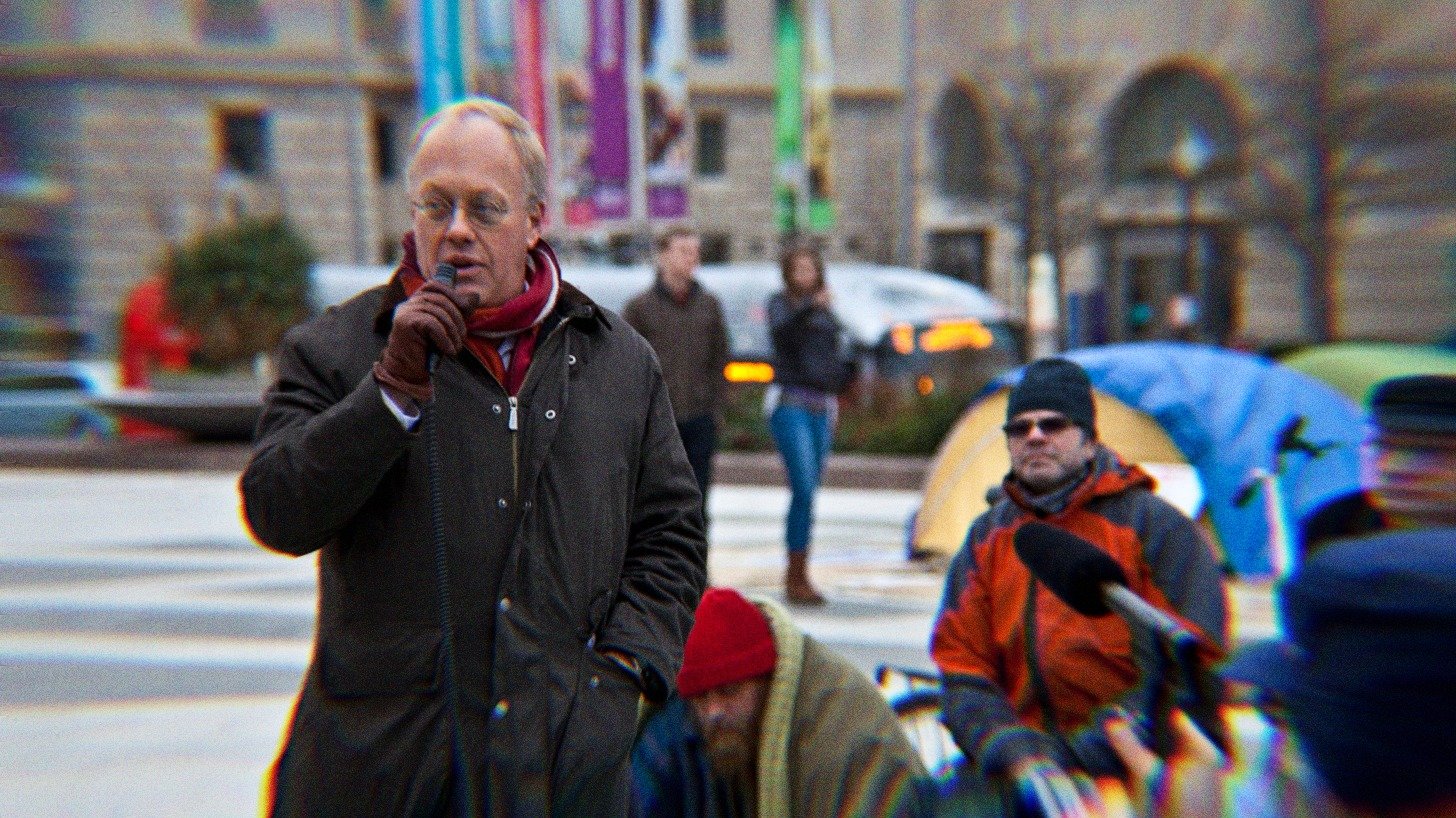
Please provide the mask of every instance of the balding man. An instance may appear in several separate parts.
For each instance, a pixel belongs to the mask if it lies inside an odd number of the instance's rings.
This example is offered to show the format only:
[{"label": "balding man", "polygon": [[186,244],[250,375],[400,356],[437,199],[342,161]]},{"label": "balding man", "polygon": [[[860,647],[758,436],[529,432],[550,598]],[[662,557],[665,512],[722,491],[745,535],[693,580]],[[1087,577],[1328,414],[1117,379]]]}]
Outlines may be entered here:
[{"label": "balding man", "polygon": [[[290,331],[278,353],[278,379],[267,395],[253,457],[240,482],[246,517],[258,541],[292,556],[318,553],[320,600],[315,650],[273,778],[272,812],[279,815],[622,815],[628,804],[627,762],[642,699],[666,699],[706,576],[700,495],[677,432],[663,380],[649,346],[619,318],[562,281],[554,254],[541,235],[546,170],[540,142],[520,115],[495,101],[472,99],[449,106],[421,124],[406,177],[414,228],[404,236],[404,258],[391,280]],[[435,279],[442,263],[455,269],[454,285]]]}]

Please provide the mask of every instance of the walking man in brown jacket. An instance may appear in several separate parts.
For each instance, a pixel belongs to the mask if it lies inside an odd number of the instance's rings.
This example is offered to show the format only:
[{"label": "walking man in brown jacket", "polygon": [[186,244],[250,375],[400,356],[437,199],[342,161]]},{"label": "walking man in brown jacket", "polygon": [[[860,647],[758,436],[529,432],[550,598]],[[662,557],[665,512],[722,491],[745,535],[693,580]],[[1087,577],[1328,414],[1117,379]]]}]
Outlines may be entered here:
[{"label": "walking man in brown jacket", "polygon": [[721,304],[694,277],[700,258],[700,238],[689,226],[675,226],[662,233],[656,241],[657,279],[650,288],[633,298],[624,308],[623,317],[652,345],[660,360],[679,432],[702,493],[705,513],[725,389],[724,371],[729,358],[729,345]]}]

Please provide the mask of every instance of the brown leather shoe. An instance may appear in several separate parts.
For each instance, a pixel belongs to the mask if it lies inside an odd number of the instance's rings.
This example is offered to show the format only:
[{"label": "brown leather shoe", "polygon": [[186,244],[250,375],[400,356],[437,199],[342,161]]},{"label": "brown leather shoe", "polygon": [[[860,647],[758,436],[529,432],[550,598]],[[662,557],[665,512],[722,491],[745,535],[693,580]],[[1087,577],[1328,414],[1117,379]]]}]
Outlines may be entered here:
[{"label": "brown leather shoe", "polygon": [[788,560],[788,565],[785,578],[785,598],[790,605],[819,607],[826,604],[827,600],[810,582],[807,569],[808,553],[790,553]]}]

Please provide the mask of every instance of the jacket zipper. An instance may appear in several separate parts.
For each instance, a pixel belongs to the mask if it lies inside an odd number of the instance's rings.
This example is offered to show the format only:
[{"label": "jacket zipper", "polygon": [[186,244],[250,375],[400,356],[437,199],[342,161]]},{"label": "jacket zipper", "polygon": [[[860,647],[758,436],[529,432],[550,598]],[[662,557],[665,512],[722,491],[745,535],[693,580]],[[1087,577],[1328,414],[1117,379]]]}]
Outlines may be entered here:
[{"label": "jacket zipper", "polygon": [[1057,722],[1055,709],[1040,664],[1037,648],[1037,582],[1034,577],[1029,580],[1023,622],[1025,654],[1029,679],[1033,693],[1042,710],[1045,731],[1065,746],[1066,743]]},{"label": "jacket zipper", "polygon": [[[508,395],[509,408],[508,421],[508,430],[511,434],[513,489],[513,501],[519,504],[520,496],[520,467],[518,397]],[[568,319],[562,319],[551,331],[546,338],[539,339],[536,346],[537,350],[542,349],[545,343],[568,323]],[[535,364],[534,354],[522,378],[521,389],[524,389],[526,384],[529,380],[530,373]]]},{"label": "jacket zipper", "polygon": [[513,483],[513,499],[519,502],[519,467],[518,398],[514,396],[508,396],[509,407],[508,426],[511,436]]}]

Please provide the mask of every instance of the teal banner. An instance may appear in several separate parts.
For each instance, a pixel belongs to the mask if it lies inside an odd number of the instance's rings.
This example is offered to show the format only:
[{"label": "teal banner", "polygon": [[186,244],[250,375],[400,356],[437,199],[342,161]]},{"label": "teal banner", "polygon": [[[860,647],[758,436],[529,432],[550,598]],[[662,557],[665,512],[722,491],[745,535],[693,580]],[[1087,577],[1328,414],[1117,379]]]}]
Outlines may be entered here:
[{"label": "teal banner", "polygon": [[419,34],[418,92],[421,116],[427,117],[446,105],[464,98],[467,93],[459,0],[419,0]]}]

